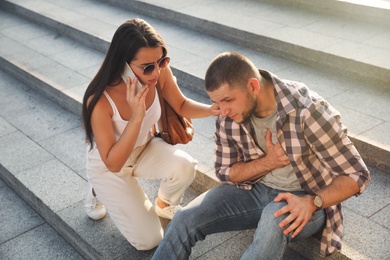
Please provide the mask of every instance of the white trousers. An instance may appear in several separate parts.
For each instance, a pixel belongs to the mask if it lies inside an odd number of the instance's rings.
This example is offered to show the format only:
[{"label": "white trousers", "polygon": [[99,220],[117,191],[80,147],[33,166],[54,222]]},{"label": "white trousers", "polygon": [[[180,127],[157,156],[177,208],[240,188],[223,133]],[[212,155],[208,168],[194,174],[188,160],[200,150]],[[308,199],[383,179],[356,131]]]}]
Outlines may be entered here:
[{"label": "white trousers", "polygon": [[87,178],[92,184],[98,198],[105,206],[112,220],[123,236],[138,250],[148,250],[157,246],[163,237],[163,230],[159,219],[154,210],[153,205],[139,184],[136,178],[161,179],[158,195],[161,200],[171,205],[177,205],[181,202],[184,192],[192,182],[195,176],[197,161],[185,152],[180,150],[176,147],[168,144],[160,138],[153,138],[146,145],[136,148],[132,153],[122,170],[115,173],[108,170],[102,161],[98,151],[96,148],[88,153],[87,160]]}]

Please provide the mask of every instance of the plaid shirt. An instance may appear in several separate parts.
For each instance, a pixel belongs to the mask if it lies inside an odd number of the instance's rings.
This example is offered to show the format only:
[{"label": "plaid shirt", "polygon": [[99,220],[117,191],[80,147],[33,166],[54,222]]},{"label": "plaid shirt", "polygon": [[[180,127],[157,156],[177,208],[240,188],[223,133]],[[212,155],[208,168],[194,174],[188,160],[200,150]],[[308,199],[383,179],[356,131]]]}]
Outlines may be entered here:
[{"label": "plaid shirt", "polygon": [[[266,71],[260,70],[261,76],[273,82],[278,114],[276,125],[278,139],[289,158],[301,186],[306,191],[311,194],[330,184],[334,178],[340,175],[346,175],[354,179],[360,187],[359,195],[366,188],[370,181],[370,173],[358,152],[347,136],[347,130],[340,121],[340,114],[320,96],[310,90],[302,83],[282,80]],[[230,180],[229,175],[230,168],[237,162],[243,161],[247,162],[261,157],[266,154],[256,145],[255,132],[249,119],[241,124],[236,123],[228,117],[219,116],[216,121],[215,144],[215,166],[216,174],[222,183],[233,184]],[[326,227],[323,231],[321,240],[320,253],[325,256],[341,249],[341,240],[343,228],[343,217],[340,204],[325,209],[327,218]],[[256,181],[236,184],[238,188],[251,189]]]}]

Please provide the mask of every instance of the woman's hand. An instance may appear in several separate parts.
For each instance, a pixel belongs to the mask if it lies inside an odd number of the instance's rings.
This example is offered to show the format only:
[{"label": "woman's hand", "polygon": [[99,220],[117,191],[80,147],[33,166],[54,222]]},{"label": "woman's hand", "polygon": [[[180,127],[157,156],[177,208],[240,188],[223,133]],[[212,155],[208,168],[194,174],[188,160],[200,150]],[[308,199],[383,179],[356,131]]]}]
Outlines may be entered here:
[{"label": "woman's hand", "polygon": [[220,110],[219,106],[215,103],[214,103],[210,106],[209,111],[212,116],[216,116],[220,115]]},{"label": "woman's hand", "polygon": [[138,78],[135,77],[132,81],[129,77],[126,84],[126,99],[130,107],[131,112],[132,114],[131,119],[134,120],[138,120],[142,121],[146,113],[146,107],[145,100],[149,89],[148,85],[143,85],[141,89],[137,92],[136,91],[136,87],[138,82]]}]

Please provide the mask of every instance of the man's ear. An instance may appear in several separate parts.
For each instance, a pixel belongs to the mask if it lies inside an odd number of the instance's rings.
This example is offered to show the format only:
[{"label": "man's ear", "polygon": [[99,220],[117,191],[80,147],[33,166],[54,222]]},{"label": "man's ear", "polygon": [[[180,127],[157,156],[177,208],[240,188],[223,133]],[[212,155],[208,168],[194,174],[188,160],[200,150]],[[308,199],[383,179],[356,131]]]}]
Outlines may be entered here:
[{"label": "man's ear", "polygon": [[255,78],[250,78],[249,80],[248,78],[247,88],[250,94],[252,95],[256,95],[260,92],[261,88],[259,80]]}]

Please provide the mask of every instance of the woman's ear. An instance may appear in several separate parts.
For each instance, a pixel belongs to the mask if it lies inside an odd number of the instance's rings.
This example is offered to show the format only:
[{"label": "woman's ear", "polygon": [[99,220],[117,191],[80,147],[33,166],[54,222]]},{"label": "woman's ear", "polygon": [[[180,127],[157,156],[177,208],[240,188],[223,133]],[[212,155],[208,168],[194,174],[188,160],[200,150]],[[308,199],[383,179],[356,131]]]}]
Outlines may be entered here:
[{"label": "woman's ear", "polygon": [[259,80],[256,78],[252,78],[248,79],[248,81],[247,88],[250,94],[253,95],[257,95],[260,91],[261,88]]}]

